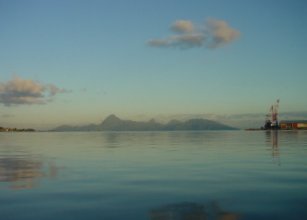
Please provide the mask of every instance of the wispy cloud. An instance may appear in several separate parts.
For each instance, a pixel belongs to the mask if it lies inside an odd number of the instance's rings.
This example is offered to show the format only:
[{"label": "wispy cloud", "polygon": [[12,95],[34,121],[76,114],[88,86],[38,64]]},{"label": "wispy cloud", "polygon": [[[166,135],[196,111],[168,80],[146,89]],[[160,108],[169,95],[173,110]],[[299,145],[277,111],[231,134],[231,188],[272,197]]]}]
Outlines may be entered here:
[{"label": "wispy cloud", "polygon": [[19,77],[15,77],[7,82],[0,83],[0,103],[1,103],[7,106],[16,105],[29,104],[27,105],[38,104],[45,104],[53,100],[54,96],[60,93],[68,92],[67,90],[59,88],[52,84],[45,84],[31,80],[27,79],[23,79]]},{"label": "wispy cloud", "polygon": [[5,118],[11,118],[15,116],[12,114],[2,114],[0,117]]},{"label": "wispy cloud", "polygon": [[299,112],[285,112],[280,114],[280,118],[281,118],[285,120],[295,120],[293,119],[302,120],[307,120],[307,111],[301,111]]},{"label": "wispy cloud", "polygon": [[213,19],[208,19],[204,25],[195,25],[192,21],[186,20],[178,20],[173,23],[170,28],[173,34],[165,38],[156,38],[152,39],[147,42],[151,47],[170,48],[170,47],[177,48],[186,49],[196,47],[201,47],[214,49],[229,44],[235,40],[240,36],[240,32],[229,26],[226,21]]},{"label": "wispy cloud", "polygon": [[199,47],[203,46],[204,40],[204,35],[197,33],[184,33],[186,34],[175,35],[168,37],[170,38],[164,39],[154,39],[149,41],[148,43],[150,46],[157,47],[176,47],[184,49],[195,47]]}]

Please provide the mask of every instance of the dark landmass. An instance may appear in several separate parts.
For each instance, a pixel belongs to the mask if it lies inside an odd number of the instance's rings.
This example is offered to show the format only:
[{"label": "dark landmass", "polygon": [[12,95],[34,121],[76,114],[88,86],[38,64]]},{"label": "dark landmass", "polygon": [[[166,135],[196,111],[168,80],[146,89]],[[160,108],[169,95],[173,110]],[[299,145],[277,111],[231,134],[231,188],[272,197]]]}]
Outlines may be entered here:
[{"label": "dark landmass", "polygon": [[36,130],[31,128],[22,129],[14,128],[10,128],[0,127],[0,132],[33,132]]},{"label": "dark landmass", "polygon": [[109,115],[103,122],[99,124],[91,124],[83,126],[75,126],[63,125],[51,130],[52,131],[187,131],[191,130],[195,131],[200,130],[236,130],[236,128],[216,122],[211,120],[201,119],[191,119],[183,122],[176,120],[172,120],[166,124],[164,124],[157,122],[153,119],[146,122],[142,122],[130,120],[123,120],[114,115]]}]

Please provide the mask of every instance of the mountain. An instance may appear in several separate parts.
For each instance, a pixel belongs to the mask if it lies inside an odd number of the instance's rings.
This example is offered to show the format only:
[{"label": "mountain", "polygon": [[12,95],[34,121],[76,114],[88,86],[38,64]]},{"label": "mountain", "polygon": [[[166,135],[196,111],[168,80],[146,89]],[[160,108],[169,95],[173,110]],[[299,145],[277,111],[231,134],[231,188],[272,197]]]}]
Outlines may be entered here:
[{"label": "mountain", "polygon": [[237,129],[220,123],[215,121],[204,119],[191,119],[183,122],[181,122],[177,120],[173,120],[166,124],[165,127],[166,130],[233,130]]},{"label": "mountain", "polygon": [[192,119],[182,122],[178,120],[172,120],[166,124],[159,123],[152,119],[146,122],[142,122],[130,120],[123,120],[112,114],[99,124],[91,124],[83,126],[71,126],[67,125],[59,126],[51,131],[175,131],[182,130],[180,131],[188,130],[186,131],[193,130],[234,130],[237,129],[220,123],[215,121],[204,119]]}]

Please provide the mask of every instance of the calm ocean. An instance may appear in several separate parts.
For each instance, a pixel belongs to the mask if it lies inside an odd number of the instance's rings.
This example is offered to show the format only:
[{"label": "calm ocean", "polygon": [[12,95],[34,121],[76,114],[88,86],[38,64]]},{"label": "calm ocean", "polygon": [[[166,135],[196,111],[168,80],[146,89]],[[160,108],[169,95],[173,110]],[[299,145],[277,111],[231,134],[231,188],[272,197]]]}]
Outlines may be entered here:
[{"label": "calm ocean", "polygon": [[36,133],[0,133],[0,220],[90,220],[94,219],[105,220],[121,219],[136,220],[142,219],[155,220],[192,220],[277,219],[307,219],[307,131],[206,131],[202,132],[92,132],[50,133],[46,132]]}]

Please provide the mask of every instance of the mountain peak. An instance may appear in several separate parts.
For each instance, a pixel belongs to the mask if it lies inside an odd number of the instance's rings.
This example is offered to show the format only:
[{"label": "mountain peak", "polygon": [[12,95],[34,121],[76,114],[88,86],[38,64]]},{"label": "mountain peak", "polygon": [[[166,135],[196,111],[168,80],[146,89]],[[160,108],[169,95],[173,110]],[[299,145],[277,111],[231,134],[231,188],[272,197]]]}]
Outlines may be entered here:
[{"label": "mountain peak", "polygon": [[108,124],[111,123],[113,124],[114,122],[118,122],[122,120],[116,116],[117,115],[112,114],[110,115],[104,119],[103,123],[102,121],[103,124],[108,123]]},{"label": "mountain peak", "polygon": [[103,131],[177,131],[190,130],[188,131],[195,130],[231,130],[236,129],[231,127],[214,121],[203,119],[192,119],[184,121],[173,120],[166,124],[161,124],[155,121],[156,120],[151,120],[146,122],[142,122],[127,120],[122,120],[115,115],[112,114],[105,118],[105,119],[101,124],[97,125],[90,125],[77,127],[69,126],[59,127],[53,130],[58,131],[98,131],[96,130]]}]

